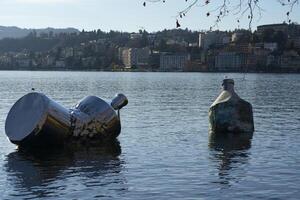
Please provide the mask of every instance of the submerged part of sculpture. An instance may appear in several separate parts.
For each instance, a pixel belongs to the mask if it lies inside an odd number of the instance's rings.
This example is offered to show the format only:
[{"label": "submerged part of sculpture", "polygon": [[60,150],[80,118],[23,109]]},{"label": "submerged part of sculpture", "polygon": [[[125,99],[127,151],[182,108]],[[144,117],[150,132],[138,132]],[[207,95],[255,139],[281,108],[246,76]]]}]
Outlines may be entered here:
[{"label": "submerged part of sculpture", "polygon": [[33,147],[38,146],[57,146],[64,145],[67,143],[74,143],[74,141],[99,141],[115,139],[120,134],[121,128],[120,118],[118,113],[121,108],[127,105],[128,101],[124,94],[119,94],[113,99],[111,103],[108,103],[102,99],[95,96],[89,96],[80,101],[73,109],[67,109],[41,93],[32,92],[24,96],[17,101],[10,110],[6,119],[5,128],[6,134],[11,142],[19,146]]},{"label": "submerged part of sculpture", "polygon": [[242,99],[235,93],[234,88],[234,81],[231,79],[224,79],[222,84],[223,90],[211,106],[209,110],[209,132],[212,134],[236,133],[248,133],[252,134],[254,131],[253,113],[251,104],[246,101]]}]

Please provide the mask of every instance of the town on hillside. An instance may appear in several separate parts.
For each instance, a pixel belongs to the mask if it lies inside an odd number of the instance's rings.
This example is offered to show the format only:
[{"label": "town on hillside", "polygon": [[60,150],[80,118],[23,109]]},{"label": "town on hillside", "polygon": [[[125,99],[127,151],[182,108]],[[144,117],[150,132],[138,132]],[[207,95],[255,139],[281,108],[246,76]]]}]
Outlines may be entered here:
[{"label": "town on hillside", "polygon": [[104,32],[100,30],[63,33],[45,32],[39,33],[33,30],[26,37],[18,38],[5,38],[0,40],[0,70],[90,70],[113,71],[134,71],[199,72],[300,72],[300,25],[296,23],[282,23],[280,24],[271,24],[258,26],[254,32],[241,29],[230,31],[193,31],[180,29],[166,30],[150,33],[142,29],[137,33],[131,33],[114,31]]}]

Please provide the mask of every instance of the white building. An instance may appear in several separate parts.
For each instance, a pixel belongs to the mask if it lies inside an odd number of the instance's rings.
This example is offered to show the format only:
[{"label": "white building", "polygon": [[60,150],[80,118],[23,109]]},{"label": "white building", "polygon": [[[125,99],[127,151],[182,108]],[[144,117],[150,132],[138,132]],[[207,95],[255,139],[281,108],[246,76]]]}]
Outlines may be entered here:
[{"label": "white building", "polygon": [[134,39],[132,40],[137,39],[141,39],[143,35],[140,33],[131,33],[130,35],[130,39]]},{"label": "white building", "polygon": [[181,41],[170,39],[169,38],[166,42],[167,45],[177,45],[185,47],[189,46],[187,45],[189,44],[185,41]]},{"label": "white building", "polygon": [[4,56],[0,56],[0,64],[4,65],[8,65],[12,64],[12,57],[11,56],[3,55]]},{"label": "white building", "polygon": [[231,41],[234,42],[236,42],[240,40],[244,35],[244,33],[242,32],[234,32],[231,37]]},{"label": "white building", "polygon": [[229,38],[228,33],[219,31],[214,31],[210,32],[203,32],[199,34],[199,47],[205,49],[203,50],[207,50],[211,45],[225,44],[230,42],[230,36]]}]

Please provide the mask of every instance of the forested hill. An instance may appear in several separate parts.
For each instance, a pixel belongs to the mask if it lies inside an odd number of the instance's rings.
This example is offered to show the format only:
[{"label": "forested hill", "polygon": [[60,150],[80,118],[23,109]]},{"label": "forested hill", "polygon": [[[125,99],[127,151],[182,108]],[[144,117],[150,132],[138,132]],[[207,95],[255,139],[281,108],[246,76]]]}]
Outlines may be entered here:
[{"label": "forested hill", "polygon": [[[114,31],[106,32],[99,30],[75,32],[54,33],[53,31],[45,32],[37,32],[37,30],[33,30],[25,36],[21,38],[8,38],[0,39],[0,53],[9,52],[19,52],[25,50],[33,52],[41,52],[48,51],[54,48],[61,47],[72,47],[81,46],[79,44],[93,41],[106,40],[105,44],[109,43],[119,47],[132,47],[139,48],[153,45],[154,41],[159,42],[159,50],[164,51],[180,50],[177,44],[172,44],[170,49],[167,48],[166,41],[181,41],[189,43],[198,43],[199,32],[179,29],[165,30],[157,32],[151,33],[141,30],[137,33],[133,33]],[[131,36],[135,34],[139,35],[138,39],[134,39],[132,40]]]},{"label": "forested hill", "polygon": [[31,29],[21,28],[13,26],[0,26],[0,39],[7,38],[21,38],[26,36],[32,32],[36,32],[38,36],[39,35],[42,33],[50,33],[54,34],[65,33],[76,33],[80,32],[76,29],[74,28],[53,28],[35,29]]}]

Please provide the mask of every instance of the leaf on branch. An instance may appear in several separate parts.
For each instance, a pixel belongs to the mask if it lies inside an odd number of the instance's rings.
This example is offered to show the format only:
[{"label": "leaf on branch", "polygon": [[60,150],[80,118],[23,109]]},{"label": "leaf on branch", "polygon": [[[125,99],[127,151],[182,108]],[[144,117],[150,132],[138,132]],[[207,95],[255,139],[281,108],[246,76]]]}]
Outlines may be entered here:
[{"label": "leaf on branch", "polygon": [[179,22],[178,21],[177,19],[176,22],[176,28],[179,28],[181,26]]}]

